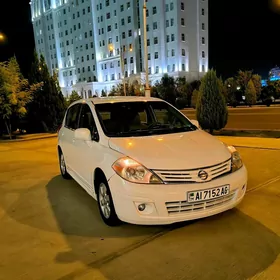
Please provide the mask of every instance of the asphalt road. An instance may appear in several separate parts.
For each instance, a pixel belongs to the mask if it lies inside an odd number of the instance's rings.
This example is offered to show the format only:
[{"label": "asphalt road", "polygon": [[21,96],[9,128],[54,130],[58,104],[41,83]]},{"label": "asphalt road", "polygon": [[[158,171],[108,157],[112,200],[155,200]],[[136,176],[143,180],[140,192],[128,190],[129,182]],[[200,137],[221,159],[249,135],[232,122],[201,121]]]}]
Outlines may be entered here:
[{"label": "asphalt road", "polygon": [[[80,279],[101,280],[108,279],[133,280],[198,279],[203,280],[236,279],[280,279],[280,186],[280,148],[279,142],[273,142],[274,149],[259,149],[242,147],[242,139],[239,139],[238,145],[249,172],[248,192],[244,200],[236,209],[205,219],[173,226],[135,226],[126,224],[112,229],[104,225],[99,216],[96,202],[91,198],[73,180],[67,181],[60,178],[56,154],[56,139],[50,139],[13,143],[0,143],[0,279],[43,280],[68,280]],[[232,138],[223,138],[228,144],[234,144]]]},{"label": "asphalt road", "polygon": [[[280,130],[280,107],[254,107],[250,108],[229,108],[229,114],[228,123],[226,128],[231,129],[236,129],[243,130],[247,129],[256,130]],[[196,114],[195,110],[191,110],[187,109],[188,110],[182,110],[183,113],[191,119],[196,119]]]}]

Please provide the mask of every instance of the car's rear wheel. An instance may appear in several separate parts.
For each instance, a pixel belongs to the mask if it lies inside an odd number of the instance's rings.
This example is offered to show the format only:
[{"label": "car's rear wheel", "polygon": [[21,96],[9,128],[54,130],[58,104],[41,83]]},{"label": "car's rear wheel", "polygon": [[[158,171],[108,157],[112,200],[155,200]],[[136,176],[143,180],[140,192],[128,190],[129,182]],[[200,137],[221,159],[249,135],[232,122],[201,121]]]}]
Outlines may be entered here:
[{"label": "car's rear wheel", "polygon": [[71,179],[71,177],[69,173],[68,174],[67,169],[64,156],[62,152],[63,151],[59,151],[59,161],[61,176],[65,179]]},{"label": "car's rear wheel", "polygon": [[108,226],[116,226],[120,224],[120,220],[119,220],[115,211],[115,210],[111,193],[107,182],[103,181],[98,182],[97,194],[98,204],[100,213],[103,220]]}]

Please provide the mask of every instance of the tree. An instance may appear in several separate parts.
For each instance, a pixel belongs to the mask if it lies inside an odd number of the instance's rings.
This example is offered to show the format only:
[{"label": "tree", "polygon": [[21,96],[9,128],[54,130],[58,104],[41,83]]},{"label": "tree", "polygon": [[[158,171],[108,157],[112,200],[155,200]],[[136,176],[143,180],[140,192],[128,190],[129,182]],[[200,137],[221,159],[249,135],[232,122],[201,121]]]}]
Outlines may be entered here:
[{"label": "tree", "polygon": [[57,127],[61,124],[64,114],[66,107],[66,103],[59,86],[56,73],[52,77],[49,72],[43,56],[41,54],[40,61],[38,58],[36,53],[34,59],[32,66],[29,78],[30,83],[33,83],[37,81],[41,82],[42,86],[33,94],[33,99],[30,103],[28,107],[28,121],[30,125],[29,130],[35,132],[51,132],[56,131]]},{"label": "tree", "polygon": [[275,95],[275,87],[273,85],[269,85],[265,87],[262,90],[260,98],[265,105],[269,107],[271,105],[272,101],[272,97],[276,96]]},{"label": "tree", "polygon": [[248,84],[245,91],[245,98],[247,105],[251,106],[250,107],[255,104],[256,104],[256,100],[257,98],[256,94],[256,90],[254,86],[254,84],[252,80],[251,79],[248,83]]},{"label": "tree", "polygon": [[240,89],[244,94],[249,81],[252,79],[252,71],[245,71],[239,70],[236,78],[237,82],[237,83],[240,87]]},{"label": "tree", "polygon": [[261,77],[260,75],[255,74],[253,75],[252,76],[252,81],[254,85],[256,91],[256,95],[258,101],[261,95],[262,88]]},{"label": "tree", "polygon": [[171,76],[166,75],[168,74],[164,74],[164,75],[161,79],[160,83],[158,83],[156,84],[158,95],[159,93],[159,97],[175,106],[176,96],[176,92],[175,79]]},{"label": "tree", "polygon": [[209,129],[210,133],[212,134],[214,130],[219,130],[225,127],[227,123],[228,116],[228,112],[225,100],[221,92],[221,89],[219,85],[219,79],[217,78],[216,71],[210,69],[203,78],[200,88],[196,108],[197,108],[196,113],[197,119],[200,125],[204,129]]},{"label": "tree", "polygon": [[22,76],[19,66],[15,57],[13,57],[7,62],[0,63],[0,114],[1,118],[5,124],[10,140],[12,137],[12,129],[11,120],[12,118],[17,119],[22,117],[27,113],[26,106],[32,99],[32,93],[41,85],[35,84],[32,86],[30,86],[27,79]]},{"label": "tree", "polygon": [[228,78],[225,82],[225,87],[227,91],[227,101],[231,106],[236,107],[238,103],[236,96],[236,92],[237,88],[236,80],[232,77],[230,78]]},{"label": "tree", "polygon": [[73,90],[68,99],[67,100],[66,105],[67,103],[67,107],[74,102],[82,98],[81,97],[77,92],[78,91]]},{"label": "tree", "polygon": [[226,103],[227,101],[227,90],[225,85],[221,77],[218,79],[219,88],[220,86],[220,91],[225,99]]},{"label": "tree", "polygon": [[198,96],[199,96],[199,90],[197,90],[195,89],[192,94],[191,105],[191,107],[196,108]]}]

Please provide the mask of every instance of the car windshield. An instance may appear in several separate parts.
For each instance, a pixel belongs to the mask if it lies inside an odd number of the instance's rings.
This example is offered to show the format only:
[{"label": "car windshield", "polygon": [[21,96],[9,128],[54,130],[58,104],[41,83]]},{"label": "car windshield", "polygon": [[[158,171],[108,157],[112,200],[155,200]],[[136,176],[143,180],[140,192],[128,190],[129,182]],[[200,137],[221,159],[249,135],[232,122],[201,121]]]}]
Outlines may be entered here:
[{"label": "car windshield", "polygon": [[105,134],[110,137],[119,137],[142,136],[177,133],[191,131],[198,129],[186,118],[186,117],[167,103],[162,101],[142,102],[120,102],[100,104],[96,104],[95,106],[98,117]]}]

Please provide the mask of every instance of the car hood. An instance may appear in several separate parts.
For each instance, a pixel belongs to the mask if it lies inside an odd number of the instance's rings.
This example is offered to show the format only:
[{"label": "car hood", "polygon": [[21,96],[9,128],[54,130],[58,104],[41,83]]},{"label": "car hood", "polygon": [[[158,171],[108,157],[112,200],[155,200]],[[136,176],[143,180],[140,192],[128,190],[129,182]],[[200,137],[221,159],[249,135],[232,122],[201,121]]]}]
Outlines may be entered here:
[{"label": "car hood", "polygon": [[214,165],[222,162],[228,160],[231,156],[230,152],[222,142],[209,134],[201,130],[189,132],[164,135],[157,135],[141,137],[113,138],[109,138],[109,147],[137,161],[150,169],[185,169],[200,168]]}]

